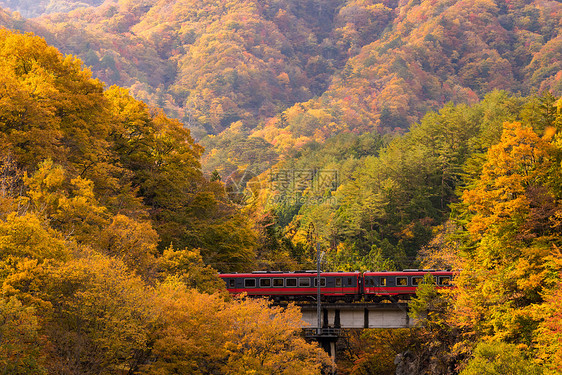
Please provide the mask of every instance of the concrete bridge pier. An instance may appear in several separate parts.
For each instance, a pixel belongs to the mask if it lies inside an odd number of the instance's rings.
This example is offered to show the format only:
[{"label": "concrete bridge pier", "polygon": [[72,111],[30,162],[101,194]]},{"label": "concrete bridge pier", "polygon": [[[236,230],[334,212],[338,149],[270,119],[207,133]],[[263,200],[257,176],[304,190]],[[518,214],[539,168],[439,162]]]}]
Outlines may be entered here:
[{"label": "concrete bridge pier", "polygon": [[[334,364],[336,360],[336,344],[340,336],[340,331],[341,330],[327,327],[323,327],[319,329],[315,328],[305,328],[305,336],[307,339],[317,341],[324,350],[332,359]],[[334,366],[331,371],[331,374],[335,374],[336,370]]]},{"label": "concrete bridge pier", "polygon": [[415,321],[408,316],[408,305],[404,303],[333,303],[321,305],[321,327],[317,328],[318,322],[318,313],[317,306],[313,304],[303,304],[299,305],[303,314],[304,332],[307,339],[317,341],[332,358],[335,363],[336,355],[336,343],[341,336],[340,334],[342,329],[357,329],[380,328],[392,329],[401,328],[409,328],[415,326]]}]

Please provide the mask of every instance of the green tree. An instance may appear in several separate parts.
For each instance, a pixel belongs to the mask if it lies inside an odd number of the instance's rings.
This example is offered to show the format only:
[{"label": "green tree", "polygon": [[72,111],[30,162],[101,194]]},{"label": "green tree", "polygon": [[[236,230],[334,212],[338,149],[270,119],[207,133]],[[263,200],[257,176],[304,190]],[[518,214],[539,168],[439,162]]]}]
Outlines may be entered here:
[{"label": "green tree", "polygon": [[199,159],[203,150],[201,146],[197,145],[186,128],[177,121],[166,118],[161,111],[152,111],[144,104],[133,99],[126,90],[114,87],[105,93],[113,109],[118,131],[113,134],[115,150],[121,161],[132,173],[131,179],[132,187],[137,190],[147,208],[155,229],[160,237],[159,248],[161,252],[172,244],[179,248],[200,249],[204,261],[221,270],[243,270],[254,258],[255,236],[246,218],[228,201],[222,184],[218,181],[210,182],[205,179],[200,169]]},{"label": "green tree", "polygon": [[460,375],[537,375],[543,374],[543,370],[526,357],[525,353],[517,347],[517,345],[500,342],[484,342],[477,345],[475,350],[473,356],[468,365],[464,370],[460,372]]}]

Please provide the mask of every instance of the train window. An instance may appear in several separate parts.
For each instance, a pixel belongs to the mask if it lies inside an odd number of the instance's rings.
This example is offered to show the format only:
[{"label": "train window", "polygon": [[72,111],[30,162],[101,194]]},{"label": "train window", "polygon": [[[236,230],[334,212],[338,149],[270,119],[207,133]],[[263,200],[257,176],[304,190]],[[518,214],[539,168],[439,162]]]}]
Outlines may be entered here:
[{"label": "train window", "polygon": [[286,279],[286,286],[289,287],[295,287],[297,286],[297,282],[296,278],[290,278]]},{"label": "train window", "polygon": [[422,283],[423,279],[423,277],[416,276],[418,277],[412,277],[412,284],[413,286],[417,286]]},{"label": "train window", "polygon": [[374,287],[374,279],[370,278],[366,279],[365,280],[365,285],[368,286]]},{"label": "train window", "polygon": [[338,287],[342,287],[342,278],[340,277],[336,277],[335,280],[335,286]]},{"label": "train window", "polygon": [[352,285],[353,283],[353,278],[349,277],[347,279],[347,283],[348,285]]},{"label": "train window", "polygon": [[439,279],[439,285],[450,285],[451,277],[449,276],[440,276]]},{"label": "train window", "polygon": [[260,287],[270,287],[271,285],[271,279],[266,278],[262,278],[259,283]]},{"label": "train window", "polygon": [[284,280],[280,278],[274,278],[273,281],[273,286],[276,287],[283,287],[284,285]]},{"label": "train window", "polygon": [[406,286],[408,285],[407,281],[407,277],[396,277],[396,285],[399,286]]},{"label": "train window", "polygon": [[380,277],[380,286],[386,286],[387,284],[387,278],[385,277]]},{"label": "train window", "polygon": [[[326,285],[326,278],[321,278],[320,281],[320,285],[321,287],[325,287]],[[317,279],[318,278],[314,278],[314,285],[316,288],[318,284]]]},{"label": "train window", "polygon": [[256,287],[256,279],[245,279],[244,282],[244,287],[247,288],[251,288]]},{"label": "train window", "polygon": [[310,287],[311,283],[310,282],[310,278],[299,278],[299,287]]},{"label": "train window", "polygon": [[235,279],[229,279],[229,288],[234,288],[235,286]]}]

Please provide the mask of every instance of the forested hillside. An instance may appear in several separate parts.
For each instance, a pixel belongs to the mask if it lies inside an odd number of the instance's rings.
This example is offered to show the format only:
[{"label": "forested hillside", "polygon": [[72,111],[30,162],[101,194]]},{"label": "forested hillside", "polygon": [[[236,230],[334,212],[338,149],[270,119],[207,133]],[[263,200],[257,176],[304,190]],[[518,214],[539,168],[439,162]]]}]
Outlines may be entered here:
[{"label": "forested hillside", "polygon": [[[140,1],[107,1],[101,6],[39,17],[26,25],[66,52],[75,54],[92,67],[95,76],[108,83],[131,87],[134,95],[166,109],[167,113],[181,120],[200,138],[206,134],[218,134],[239,121],[244,129],[266,128],[256,134],[278,145],[281,149],[313,139],[322,140],[335,133],[351,130],[362,131],[404,129],[421,118],[429,110],[436,110],[448,102],[473,103],[494,89],[503,89],[528,95],[548,89],[555,95],[560,94],[560,3],[555,1],[456,1],[451,0],[415,2],[360,0],[350,1],[235,0],[226,2],[180,0],[176,1],[150,0]],[[295,103],[301,104],[280,115]]]},{"label": "forested hillside", "polygon": [[2,0],[0,3],[0,7],[19,12],[23,16],[27,18],[36,17],[44,14],[60,12],[67,12],[79,8],[101,5],[105,0]]},{"label": "forested hillside", "polygon": [[[237,0],[222,3],[217,1],[106,1],[103,5],[57,14],[47,14],[33,20],[5,21],[9,26],[37,32],[65,52],[80,56],[103,82],[130,87],[131,94],[163,109],[188,127],[205,148],[202,168],[209,176],[214,170],[239,198],[241,189],[254,177],[264,186],[272,170],[292,168],[338,170],[341,181],[360,178],[348,158],[355,142],[348,139],[373,136],[368,147],[356,159],[374,160],[383,144],[421,120],[428,111],[438,111],[448,103],[475,105],[497,89],[525,96],[549,91],[554,96],[562,94],[560,32],[562,6],[556,1],[435,1],[413,2],[389,1],[267,1]],[[375,245],[379,252],[392,253],[399,265],[412,265],[417,251],[431,239],[431,228],[445,220],[457,178],[448,166],[437,193],[432,187],[416,187],[417,181],[438,182],[437,164],[450,163],[448,154],[431,166],[420,166],[419,155],[402,161],[393,178],[404,179],[404,172],[413,180],[397,183],[412,191],[392,193],[394,198],[383,197],[379,185],[375,189],[381,202],[371,204],[368,236],[379,235],[363,243],[361,220],[346,207],[354,207],[371,188],[340,187],[337,207],[328,210],[322,236],[333,250],[346,244],[364,255]],[[302,247],[309,225],[307,215],[319,215],[293,203],[261,204],[255,221],[272,220],[281,226],[281,231],[293,234],[290,247]],[[453,154],[455,174],[470,150],[462,148]],[[387,164],[394,164],[401,151],[395,150],[382,154]],[[328,162],[333,144],[340,148],[340,156]],[[468,141],[475,135],[466,133],[458,142]],[[497,125],[510,116],[498,114]],[[518,110],[505,103],[511,115]]]},{"label": "forested hillside", "polygon": [[[74,57],[65,57],[39,38],[0,30],[0,279],[2,287],[0,365],[6,374],[28,374],[203,373],[239,374],[248,371],[266,372],[286,367],[299,373],[317,374],[329,361],[325,354],[299,337],[299,312],[295,309],[270,308],[265,301],[227,300],[216,270],[251,269],[255,250],[255,237],[247,219],[226,198],[222,184],[205,180],[199,165],[202,149],[180,123],[132,98],[124,88],[112,87],[106,90]],[[289,368],[286,358],[292,358]]]},{"label": "forested hillside", "polygon": [[[409,332],[365,332],[340,360],[342,374],[396,373],[395,355],[399,355],[402,374],[560,373],[561,222],[562,40],[562,3],[548,0],[385,0],[116,0],[81,2],[50,0],[33,5],[24,1],[0,2],[21,14],[0,10],[0,24],[9,29],[35,33],[45,39],[0,30],[0,200],[0,235],[3,330],[12,344],[0,357],[16,373],[163,373],[268,373],[279,368],[282,373],[316,373],[330,362],[298,337],[298,313],[267,308],[263,302],[226,299],[216,271],[306,269],[315,266],[317,242],[325,253],[323,267],[330,270],[388,270],[417,267],[459,269],[453,292],[437,291],[429,279],[411,305],[421,324]],[[247,325],[254,319],[264,323],[263,328]],[[273,342],[260,341],[269,329]],[[287,366],[286,358],[303,360]],[[17,335],[29,337],[22,345]]]}]

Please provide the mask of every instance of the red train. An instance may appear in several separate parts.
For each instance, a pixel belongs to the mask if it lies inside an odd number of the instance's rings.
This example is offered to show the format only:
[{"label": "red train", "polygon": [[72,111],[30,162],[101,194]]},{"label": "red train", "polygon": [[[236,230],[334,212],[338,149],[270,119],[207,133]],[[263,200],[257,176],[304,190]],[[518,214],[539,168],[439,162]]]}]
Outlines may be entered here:
[{"label": "red train", "polygon": [[[422,282],[425,275],[429,272],[433,277],[437,287],[450,287],[453,276],[453,271],[421,270],[405,270],[403,271],[366,272],[322,272],[320,276],[321,297],[323,301],[332,302],[340,300],[348,302],[364,300],[369,301],[379,301],[383,299],[407,299],[416,293],[417,286]],[[309,271],[285,272],[279,271],[258,271],[250,273],[221,274],[220,277],[225,281],[227,289],[231,294],[238,294],[245,293],[250,296],[257,296],[270,297],[277,301],[286,300],[310,300],[315,301],[317,296],[317,271]]]}]

